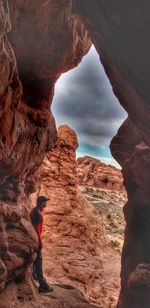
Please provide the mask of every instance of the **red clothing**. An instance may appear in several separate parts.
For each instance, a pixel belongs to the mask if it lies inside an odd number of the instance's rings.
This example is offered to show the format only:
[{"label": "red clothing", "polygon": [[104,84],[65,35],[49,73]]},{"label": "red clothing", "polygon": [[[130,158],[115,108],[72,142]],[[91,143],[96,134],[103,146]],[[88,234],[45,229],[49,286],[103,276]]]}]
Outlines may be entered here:
[{"label": "red clothing", "polygon": [[33,208],[30,214],[31,221],[34,228],[38,236],[39,240],[39,244],[41,247],[42,243],[42,240],[41,235],[42,237],[43,221],[43,211],[41,211],[36,207],[34,208]]}]

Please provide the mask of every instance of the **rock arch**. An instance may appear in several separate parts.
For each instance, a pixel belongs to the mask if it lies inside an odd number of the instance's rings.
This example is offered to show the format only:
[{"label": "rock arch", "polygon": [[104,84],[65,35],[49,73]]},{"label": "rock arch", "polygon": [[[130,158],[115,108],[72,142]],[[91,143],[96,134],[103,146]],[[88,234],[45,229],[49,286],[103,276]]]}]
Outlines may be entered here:
[{"label": "rock arch", "polygon": [[[137,0],[108,1],[100,0],[73,0],[73,8],[70,0],[59,1],[27,0],[0,0],[0,69],[1,73],[0,96],[1,103],[0,140],[1,153],[0,160],[0,189],[1,211],[0,209],[2,248],[0,265],[2,274],[0,282],[12,277],[12,272],[22,272],[25,267],[26,260],[22,257],[17,259],[13,244],[10,239],[13,231],[13,237],[17,238],[16,227],[21,228],[23,239],[28,240],[26,207],[28,194],[34,191],[38,167],[41,163],[47,150],[52,148],[56,140],[56,132],[54,119],[49,109],[54,90],[54,84],[61,73],[77,65],[88,50],[91,44],[90,36],[98,52],[115,94],[128,113],[129,117],[121,127],[116,137],[112,140],[111,149],[113,155],[122,165],[125,184],[128,194],[128,202],[125,207],[124,211],[127,224],[122,260],[122,288],[117,308],[149,307],[150,297],[150,243],[149,239],[150,227],[149,219],[150,215],[150,200],[149,177],[150,155],[149,147],[150,141],[150,130],[149,117],[150,113],[149,100],[149,60],[150,42],[148,31],[150,24],[149,13],[150,5],[148,0],[141,1]],[[34,233],[24,250],[28,258],[36,245]],[[11,261],[15,257],[16,262],[13,270],[9,268]],[[9,220],[14,219],[10,229]],[[11,22],[8,9],[8,3],[10,8]],[[31,247],[30,253],[26,247]],[[14,250],[14,256],[10,253]],[[10,32],[11,23],[13,28]]]}]

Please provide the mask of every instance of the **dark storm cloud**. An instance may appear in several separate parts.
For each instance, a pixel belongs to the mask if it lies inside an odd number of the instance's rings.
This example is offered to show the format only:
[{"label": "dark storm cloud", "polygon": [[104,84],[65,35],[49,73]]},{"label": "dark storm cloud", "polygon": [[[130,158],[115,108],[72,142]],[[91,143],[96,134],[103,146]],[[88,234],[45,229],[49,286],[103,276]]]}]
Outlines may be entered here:
[{"label": "dark storm cloud", "polygon": [[77,131],[79,140],[86,143],[103,145],[109,143],[111,139],[116,133],[121,124],[127,116],[125,112],[118,102],[116,97],[113,94],[112,89],[101,65],[97,54],[94,48],[92,48],[88,55],[83,60],[79,67],[63,75],[59,80],[56,86],[53,106],[53,110],[57,123],[60,124],[63,122],[69,124]]}]

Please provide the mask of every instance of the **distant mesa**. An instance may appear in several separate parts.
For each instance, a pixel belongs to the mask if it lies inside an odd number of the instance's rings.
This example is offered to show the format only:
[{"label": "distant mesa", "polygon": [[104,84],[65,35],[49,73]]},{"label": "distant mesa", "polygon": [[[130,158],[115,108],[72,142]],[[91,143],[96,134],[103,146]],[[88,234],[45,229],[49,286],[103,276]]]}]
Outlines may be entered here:
[{"label": "distant mesa", "polygon": [[123,184],[123,177],[121,172],[122,171],[113,166],[103,163],[99,160],[89,156],[85,156],[83,157],[79,157],[77,160],[77,173],[78,181],[79,185],[88,186],[106,189],[118,191],[125,191],[125,188]]}]

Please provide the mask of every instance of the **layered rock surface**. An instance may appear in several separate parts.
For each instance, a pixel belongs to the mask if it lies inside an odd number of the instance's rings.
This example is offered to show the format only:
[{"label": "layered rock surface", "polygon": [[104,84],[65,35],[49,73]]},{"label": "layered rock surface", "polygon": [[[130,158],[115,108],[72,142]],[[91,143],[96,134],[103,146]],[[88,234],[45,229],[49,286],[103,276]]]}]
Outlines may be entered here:
[{"label": "layered rock surface", "polygon": [[75,133],[67,126],[61,126],[58,131],[58,139],[56,147],[46,156],[43,164],[40,181],[41,185],[39,193],[48,196],[50,200],[45,213],[45,223],[43,237],[44,248],[43,252],[45,273],[51,283],[60,283],[69,284],[79,288],[84,294],[87,299],[101,307],[115,307],[117,295],[119,288],[119,270],[120,266],[119,257],[114,251],[108,241],[102,219],[98,212],[83,196],[78,190],[77,183],[77,175],[75,153],[77,146],[77,141]]},{"label": "layered rock surface", "polygon": [[101,188],[118,191],[124,191],[123,180],[122,174],[120,170],[113,166],[104,164],[100,160],[87,156],[83,157],[79,157],[77,160],[77,173],[78,181],[79,185],[95,187]]},{"label": "layered rock surface", "polygon": [[[0,97],[1,109],[0,114],[1,118],[0,125],[0,198],[0,247],[0,284],[1,288],[5,287],[5,282],[14,279],[22,274],[26,269],[27,264],[31,262],[31,257],[37,244],[37,239],[32,227],[22,214],[21,209],[23,203],[21,199],[19,204],[17,204],[17,200],[21,194],[23,199],[23,193],[22,182],[25,186],[25,181],[28,173],[33,171],[33,161],[38,165],[42,159],[45,146],[45,143],[41,144],[40,148],[32,146],[34,142],[34,137],[36,134],[37,138],[44,137],[51,141],[51,136],[49,128],[45,131],[42,127],[38,129],[36,125],[31,126],[28,116],[28,111],[21,102],[22,88],[20,83],[15,59],[13,51],[5,35],[10,29],[10,21],[8,7],[6,1],[0,1],[0,7],[1,11],[0,18],[0,40],[1,44],[0,63],[1,80],[0,87]],[[29,157],[29,153],[33,148],[33,160]],[[38,160],[34,155],[34,151],[38,151],[39,155]],[[53,126],[47,115],[46,117],[46,121]]]},{"label": "layered rock surface", "polygon": [[[0,262],[0,287],[3,289],[8,282],[23,277],[29,264],[31,263],[35,248],[37,245],[37,237],[32,227],[28,217],[28,209],[30,206],[28,196],[36,190],[36,180],[39,172],[39,168],[44,158],[46,152],[50,150],[54,145],[56,141],[56,130],[54,118],[50,110],[50,105],[53,94],[52,89],[56,80],[61,73],[77,65],[88,50],[91,43],[86,31],[79,18],[71,18],[70,5],[70,1],[63,1],[63,3],[51,1],[14,1],[0,0],[0,115],[0,235],[1,239]],[[59,27],[54,29],[54,21],[58,15]],[[11,21],[8,7],[8,3],[10,5]],[[60,42],[63,46],[60,51]]]}]

